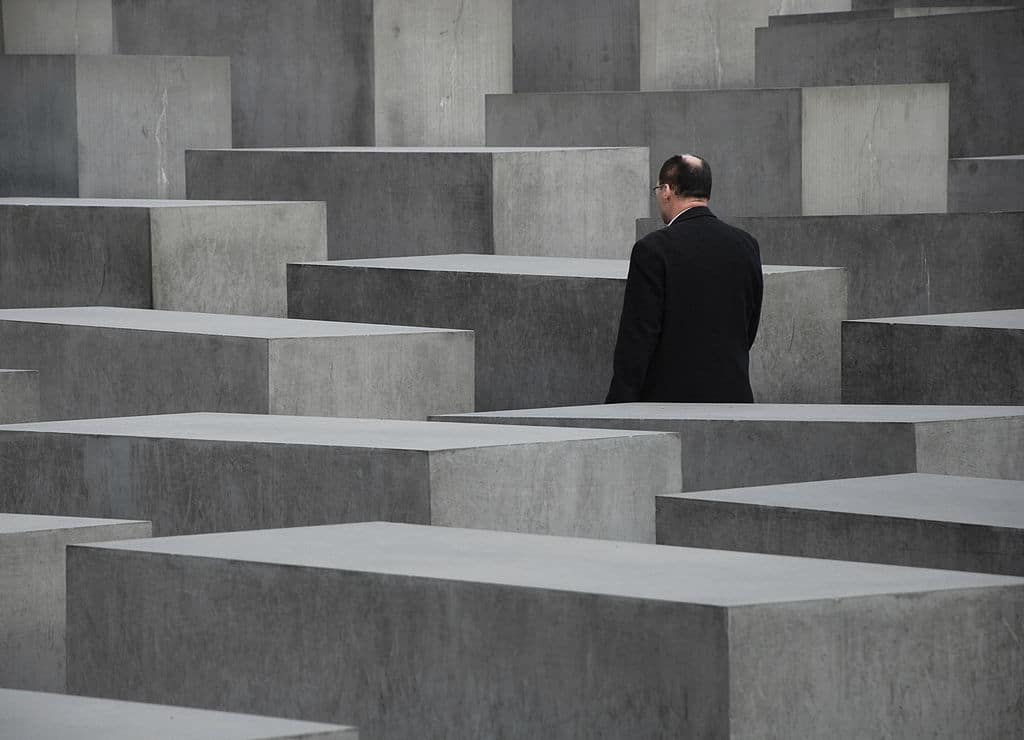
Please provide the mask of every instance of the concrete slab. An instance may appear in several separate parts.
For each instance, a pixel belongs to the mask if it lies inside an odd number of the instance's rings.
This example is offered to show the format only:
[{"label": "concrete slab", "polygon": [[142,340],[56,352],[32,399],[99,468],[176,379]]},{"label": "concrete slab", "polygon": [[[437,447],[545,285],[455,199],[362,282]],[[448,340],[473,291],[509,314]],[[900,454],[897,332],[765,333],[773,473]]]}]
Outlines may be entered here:
[{"label": "concrete slab", "polygon": [[454,412],[473,408],[473,335],[469,332],[402,327],[105,307],[11,309],[0,311],[0,365],[39,370],[43,420],[194,411],[221,411],[282,414],[422,418],[442,407]]},{"label": "concrete slab", "polygon": [[12,370],[0,369],[0,424],[4,424],[35,421],[40,418],[39,373],[34,370]]},{"label": "concrete slab", "polygon": [[487,144],[498,146],[647,146],[650,150],[650,175],[653,186],[662,163],[671,155],[692,150],[708,159],[715,175],[712,205],[717,211],[734,215],[815,215],[849,213],[945,212],[947,207],[948,153],[948,89],[940,85],[864,86],[860,87],[662,92],[618,92],[487,95]]},{"label": "concrete slab", "polygon": [[[647,186],[648,153],[644,148],[560,149],[496,149],[472,148],[355,148],[194,151],[186,155],[189,198],[230,198],[326,201],[329,259],[418,255],[458,252],[563,256],[628,257],[634,218],[647,213],[649,194]],[[571,183],[588,182],[588,198],[581,199]],[[573,218],[572,230],[565,229],[568,214]]]},{"label": "concrete slab", "polygon": [[378,523],[212,535],[72,548],[69,555],[70,624],[69,687],[111,697],[169,701],[236,711],[264,711],[328,721],[344,710],[369,738],[394,738],[427,735],[470,737],[505,732],[540,738],[563,726],[584,737],[817,737],[865,732],[878,736],[1010,736],[1020,725],[1024,654],[1015,636],[1024,628],[1024,581],[1019,578],[718,551]]},{"label": "concrete slab", "polygon": [[[1007,213],[937,214],[913,214],[813,217],[736,217],[728,221],[754,235],[760,243],[762,261],[772,264],[843,266],[849,271],[849,316],[854,318],[1016,308],[1024,304],[1024,200],[1020,211]],[[660,218],[638,220],[637,239],[663,226]]]},{"label": "concrete slab", "polygon": [[195,414],[0,426],[0,471],[7,482],[0,497],[0,508],[12,511],[106,512],[150,518],[158,535],[249,529],[385,519],[395,521],[654,542],[654,496],[680,490],[679,440],[673,435],[607,430],[549,429],[534,426],[514,427],[254,415]]},{"label": "concrete slab", "polygon": [[1024,404],[1024,309],[998,311],[881,318],[843,322],[843,400],[847,403],[901,403]]},{"label": "concrete slab", "polygon": [[322,203],[214,202],[156,200],[0,198],[0,308],[98,305],[285,317],[287,312],[285,264],[290,261],[327,258],[325,208]]},{"label": "concrete slab", "polygon": [[[0,687],[62,692],[65,688],[65,546],[69,544],[150,537],[152,527],[148,522],[23,515],[0,513],[0,591],[4,596],[0,603]],[[9,735],[9,726],[0,698],[0,726],[8,737],[23,737],[17,733]]]},{"label": "concrete slab", "polygon": [[0,689],[0,719],[6,732],[24,740],[45,740],[58,737],[77,737],[86,740],[145,740],[172,735],[183,740],[321,740],[357,740],[359,734],[355,728],[272,718],[261,716],[224,713],[178,707],[53,694]]},{"label": "concrete slab", "polygon": [[858,85],[949,82],[949,154],[954,157],[1018,154],[1024,150],[1024,131],[1006,122],[1024,119],[1024,8],[997,12],[787,25],[756,30],[756,86],[763,87],[837,85]]},{"label": "concrete slab", "polygon": [[111,13],[111,0],[0,0],[0,52],[7,54],[85,54],[108,55],[113,53]]},{"label": "concrete slab", "polygon": [[0,196],[61,196],[165,198],[185,196],[184,152],[186,148],[231,146],[230,78],[227,58],[194,57],[13,55],[0,55],[0,89],[4,89],[4,106],[0,108],[0,136],[8,143],[0,151]]},{"label": "concrete slab", "polygon": [[[476,409],[483,410],[602,401],[607,394],[629,260],[594,260],[472,255],[442,255],[428,257],[346,261],[289,265],[289,315],[307,318],[393,322],[472,328],[476,336]],[[846,313],[845,274],[842,270],[769,266],[764,268],[764,297],[760,330],[751,355],[751,377],[755,398],[766,401],[836,401],[837,324]]]},{"label": "concrete slab", "polygon": [[681,435],[684,491],[916,472],[1024,480],[1024,407],[964,406],[826,405],[770,404],[652,404],[645,403],[534,409],[436,417],[457,422],[670,431]]},{"label": "concrete slab", "polygon": [[1024,154],[1015,156],[964,158],[951,159],[949,165],[949,211],[954,212],[1024,211]]},{"label": "concrete slab", "polygon": [[916,474],[730,489],[657,497],[658,543],[729,550],[1022,576],[1024,567],[1024,482]]}]

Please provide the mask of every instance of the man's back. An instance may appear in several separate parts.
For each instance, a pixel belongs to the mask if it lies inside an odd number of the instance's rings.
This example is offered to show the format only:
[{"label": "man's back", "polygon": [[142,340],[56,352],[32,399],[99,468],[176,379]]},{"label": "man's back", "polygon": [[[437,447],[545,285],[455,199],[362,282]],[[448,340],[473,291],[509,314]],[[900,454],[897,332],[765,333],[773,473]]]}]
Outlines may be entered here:
[{"label": "man's back", "polygon": [[643,238],[634,246],[615,357],[615,372],[608,398],[608,402],[651,401],[682,402],[753,402],[749,379],[749,353],[758,329],[763,288],[759,246],[752,236],[717,219],[706,207],[695,207],[681,214],[672,224]]}]

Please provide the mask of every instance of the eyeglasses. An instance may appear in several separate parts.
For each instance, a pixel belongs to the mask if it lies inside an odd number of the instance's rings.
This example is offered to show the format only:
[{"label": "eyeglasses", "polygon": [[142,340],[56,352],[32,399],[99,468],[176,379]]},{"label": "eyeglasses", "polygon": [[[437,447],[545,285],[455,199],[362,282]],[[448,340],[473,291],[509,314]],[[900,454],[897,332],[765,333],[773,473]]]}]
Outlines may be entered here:
[{"label": "eyeglasses", "polygon": [[652,193],[653,194],[657,194],[659,190],[661,190],[664,186],[665,188],[665,184],[660,184],[650,189]]}]

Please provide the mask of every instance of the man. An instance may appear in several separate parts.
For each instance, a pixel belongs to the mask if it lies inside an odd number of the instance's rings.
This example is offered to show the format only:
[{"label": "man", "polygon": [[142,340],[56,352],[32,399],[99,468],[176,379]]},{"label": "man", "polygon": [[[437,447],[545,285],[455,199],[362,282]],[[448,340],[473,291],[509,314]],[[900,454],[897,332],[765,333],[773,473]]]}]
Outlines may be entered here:
[{"label": "man", "polygon": [[684,402],[754,402],[749,377],[749,354],[759,325],[763,286],[759,246],[752,236],[717,219],[708,208],[711,191],[711,169],[706,161],[695,155],[675,155],[662,164],[655,193],[665,227],[642,238],[633,246],[614,360],[614,372],[607,403],[643,401]]}]

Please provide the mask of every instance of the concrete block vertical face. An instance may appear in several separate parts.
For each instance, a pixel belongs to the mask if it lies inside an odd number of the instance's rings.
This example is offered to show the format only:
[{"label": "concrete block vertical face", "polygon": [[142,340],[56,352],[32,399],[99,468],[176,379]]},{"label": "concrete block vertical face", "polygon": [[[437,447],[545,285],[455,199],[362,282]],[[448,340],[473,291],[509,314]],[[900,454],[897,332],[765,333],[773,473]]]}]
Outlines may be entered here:
[{"label": "concrete block vertical face", "polygon": [[[0,196],[63,195],[78,196],[78,166],[79,148],[77,129],[75,58],[70,56],[8,55],[0,56],[0,89],[4,92],[0,111]],[[39,90],[47,90],[47,95],[40,95]]]},{"label": "concrete block vertical face", "polygon": [[0,50],[8,54],[85,54],[108,55],[113,53],[111,0],[1,0],[0,7],[3,22],[0,26],[0,36],[4,36]]},{"label": "concrete block vertical face", "polygon": [[957,422],[931,422],[917,425],[915,430],[917,451],[917,470],[922,473],[1024,480],[1024,418],[1008,416],[1004,418],[991,418],[984,420],[964,420]]},{"label": "concrete block vertical face", "polygon": [[472,409],[474,405],[474,344],[472,332],[445,332],[436,331],[381,336],[326,338],[317,341],[271,340],[269,350],[270,372],[269,377],[270,413],[278,414],[424,420],[438,409]]},{"label": "concrete block vertical face", "polygon": [[[759,646],[755,650],[730,652],[730,729],[733,737],[811,737],[834,736],[921,737],[1011,737],[1020,730],[1024,661],[1019,644],[1024,606],[1023,590],[970,589],[890,597],[884,600],[846,599],[840,611],[831,599],[765,607],[755,606],[730,610],[729,643]],[[828,644],[832,651],[829,660],[807,661],[799,645]],[[759,689],[774,686],[770,697]]]},{"label": "concrete block vertical face", "polygon": [[233,137],[235,146],[281,146],[374,145],[373,0],[184,0],[114,0],[115,42],[117,53],[222,56],[231,58]]},{"label": "concrete block vertical face", "polygon": [[374,0],[374,72],[376,145],[381,146],[464,146],[483,145],[485,138],[484,95],[512,92],[512,12],[510,0],[432,0],[422,3],[410,3],[403,0]]},{"label": "concrete block vertical face", "polygon": [[649,156],[646,148],[624,148],[495,153],[493,164],[493,229],[495,254],[607,258],[629,258],[635,215],[648,213],[650,199],[648,182]]},{"label": "concrete block vertical face", "polygon": [[148,522],[125,522],[9,514],[0,514],[0,590],[5,596],[0,602],[0,620],[5,627],[0,633],[0,685],[6,688],[63,693],[66,684],[65,639],[65,547],[70,544],[150,537],[152,528]]},{"label": "concrete block vertical face", "polygon": [[643,51],[640,32],[640,3],[636,0],[574,0],[553,3],[543,0],[512,0],[514,92],[555,92],[640,89],[640,62]]},{"label": "concrete block vertical face", "polygon": [[227,58],[193,58],[113,56],[77,58],[77,92],[79,193],[85,197],[183,198],[185,194],[184,151],[188,149],[231,146],[230,75]]},{"label": "concrete block vertical face", "polygon": [[1024,211],[1024,155],[1015,156],[951,159],[949,163],[949,211],[957,212]]},{"label": "concrete block vertical face", "polygon": [[945,212],[947,208],[949,91],[946,84],[812,88],[803,90],[802,177],[804,215]]},{"label": "concrete block vertical face", "polygon": [[7,424],[34,421],[40,419],[39,373],[34,370],[8,370],[0,369],[0,424]]},{"label": "concrete block vertical face", "polygon": [[255,205],[210,205],[151,209],[153,308],[166,310],[281,317],[287,316],[286,283],[286,263],[291,262],[325,260],[327,256],[326,211],[323,203],[267,203]]}]

